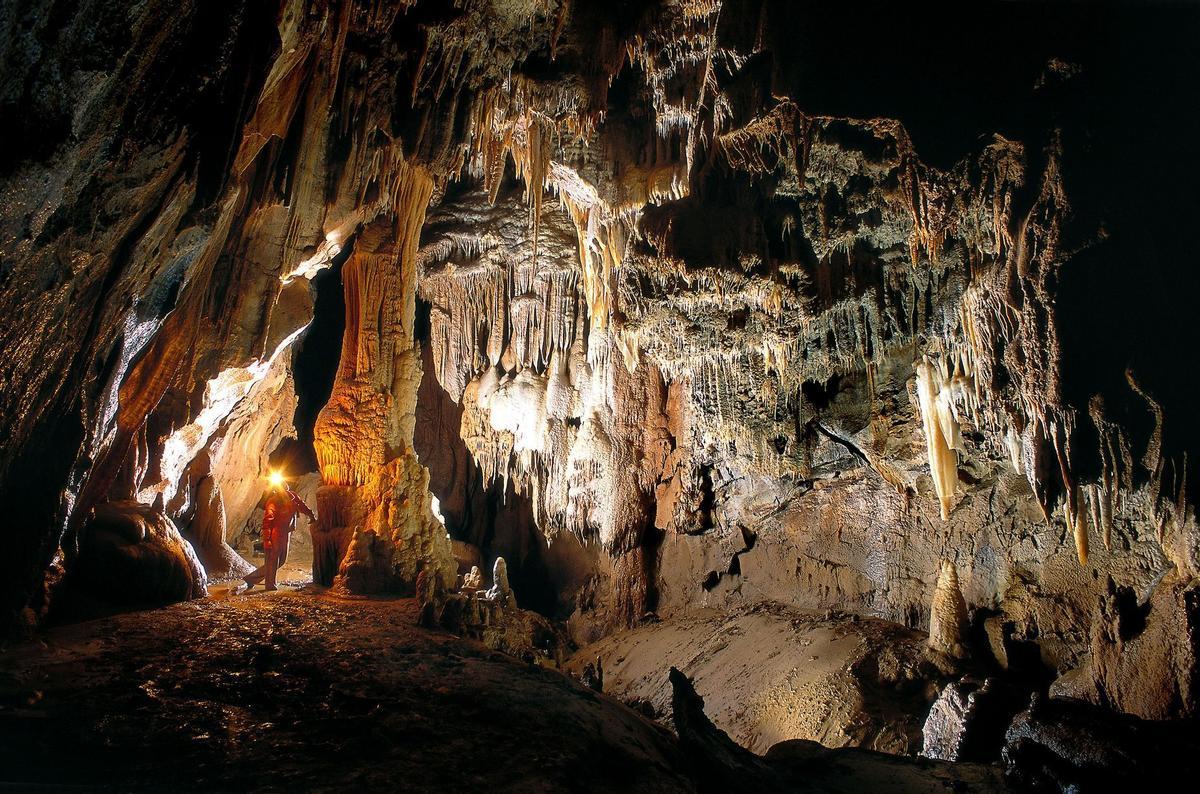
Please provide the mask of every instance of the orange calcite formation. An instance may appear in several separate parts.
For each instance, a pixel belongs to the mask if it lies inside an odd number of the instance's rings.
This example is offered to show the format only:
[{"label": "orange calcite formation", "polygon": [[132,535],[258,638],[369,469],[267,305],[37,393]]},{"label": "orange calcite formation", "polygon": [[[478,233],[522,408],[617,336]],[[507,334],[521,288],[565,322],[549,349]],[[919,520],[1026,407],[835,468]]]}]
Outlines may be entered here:
[{"label": "orange calcite formation", "polygon": [[412,453],[415,398],[421,375],[419,353],[414,346],[416,247],[433,187],[431,176],[421,168],[400,164],[391,187],[397,202],[392,212],[377,219],[359,233],[353,254],[342,269],[347,319],[341,357],[332,395],[314,427],[314,444],[325,485],[319,497],[320,532],[349,543],[336,583],[354,592],[412,588],[417,572],[424,567],[435,571],[449,584],[455,571],[448,535],[431,513],[428,475]]}]

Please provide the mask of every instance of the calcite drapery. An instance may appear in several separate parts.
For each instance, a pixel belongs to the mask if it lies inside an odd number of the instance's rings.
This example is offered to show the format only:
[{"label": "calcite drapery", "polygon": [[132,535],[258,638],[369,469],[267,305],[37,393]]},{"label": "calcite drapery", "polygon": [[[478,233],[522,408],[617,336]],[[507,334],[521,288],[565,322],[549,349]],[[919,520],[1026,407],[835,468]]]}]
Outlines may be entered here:
[{"label": "calcite drapery", "polygon": [[962,445],[950,387],[941,374],[927,359],[916,364],[917,387],[926,442],[930,471],[940,504],[942,520],[948,520],[957,483],[957,462],[956,451]]}]

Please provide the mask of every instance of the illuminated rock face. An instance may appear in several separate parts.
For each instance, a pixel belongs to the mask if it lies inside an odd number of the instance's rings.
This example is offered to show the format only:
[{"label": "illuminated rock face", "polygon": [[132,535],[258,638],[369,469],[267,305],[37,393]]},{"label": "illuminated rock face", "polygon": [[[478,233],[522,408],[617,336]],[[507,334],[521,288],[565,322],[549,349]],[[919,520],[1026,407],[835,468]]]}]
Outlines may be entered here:
[{"label": "illuminated rock face", "polygon": [[[21,6],[40,56],[5,30],[4,108],[25,106],[0,166],[5,263],[0,275],[0,331],[0,511],[15,529],[3,581],[5,616],[45,608],[44,574],[59,550],[70,569],[88,513],[107,500],[132,497],[177,521],[215,564],[235,566],[222,541],[249,517],[270,453],[295,430],[291,357],[314,311],[308,278],[340,261],[347,319],[333,390],[312,434],[321,476],[315,536],[318,579],[355,591],[412,588],[421,569],[450,581],[455,569],[447,532],[482,548],[486,571],[500,546],[462,492],[439,493],[451,525],[442,527],[431,502],[452,469],[523,499],[575,639],[591,640],[644,619],[765,600],[872,615],[926,629],[949,651],[971,609],[996,609],[1059,670],[1080,664],[1106,577],[1144,592],[1171,566],[1182,583],[1200,573],[1200,543],[1185,463],[1199,439],[1180,365],[1197,332],[1177,326],[1186,309],[1179,253],[1159,230],[1181,212],[1147,147],[1096,151],[1091,142],[1144,137],[1165,125],[1092,118],[1073,98],[1088,93],[1074,65],[1037,55],[1011,120],[999,108],[948,153],[929,136],[930,120],[953,127],[956,108],[922,108],[897,77],[892,93],[916,103],[884,112],[846,87],[844,105],[820,101],[818,62],[794,37],[825,22],[790,3],[674,0],[636,4],[375,2],[94,3],[61,20]],[[461,412],[451,437],[471,458],[448,465],[435,443],[416,454],[422,379]],[[416,299],[429,305],[428,368],[416,339]],[[950,590],[937,584],[945,563],[958,579],[948,618],[930,621]],[[1100,660],[1095,679],[1114,692],[1129,672]],[[1164,196],[1152,225],[1130,195]],[[1005,65],[970,62],[980,75],[1002,74]],[[54,92],[38,89],[54,69],[64,75]],[[504,549],[517,592],[519,560]]]},{"label": "illuminated rock face", "polygon": [[319,538],[335,546],[331,556],[340,560],[335,584],[356,592],[412,590],[419,570],[427,569],[447,587],[452,585],[457,568],[445,528],[433,515],[427,475],[412,449],[417,391],[421,376],[420,352],[414,341],[416,246],[433,182],[423,170],[403,168],[398,176],[400,197],[395,220],[377,221],[358,236],[354,253],[343,268],[347,318],[341,358],[333,392],[314,429],[314,444],[324,485],[318,493]]},{"label": "illuminated rock face", "polygon": [[929,644],[931,648],[950,656],[959,658],[965,655],[964,639],[967,626],[967,610],[959,585],[957,573],[953,564],[943,560],[932,600],[929,633]]},{"label": "illuminated rock face", "polygon": [[[1101,493],[1111,474],[1086,489],[1071,489],[1061,398],[1037,391],[1058,377],[1029,369],[1059,365],[1039,346],[1040,365],[1013,349],[1043,343],[1030,326],[1001,318],[995,295],[1030,264],[1014,234],[1060,234],[1058,217],[1041,204],[1063,189],[1054,160],[1034,188],[1029,218],[1006,215],[1026,186],[1023,146],[999,140],[953,171],[917,168],[908,135],[898,124],[809,117],[785,104],[726,138],[714,156],[732,173],[717,185],[694,182],[690,199],[667,196],[617,217],[643,237],[640,250],[621,251],[599,325],[585,276],[601,248],[592,225],[578,223],[572,202],[587,200],[602,213],[601,189],[587,180],[587,158],[566,149],[547,172],[583,253],[571,262],[571,229],[544,210],[534,260],[533,235],[512,195],[458,194],[431,212],[421,253],[420,297],[429,302],[432,370],[448,396],[462,405],[461,434],[485,481],[511,482],[532,500],[536,523],[552,545],[567,532],[602,550],[577,600],[575,636],[584,641],[644,615],[771,598],[813,608],[848,608],[928,627],[944,559],[959,569],[961,597],[935,629],[939,649],[958,655],[968,606],[1003,606],[1043,642],[1055,664],[1073,665],[1081,649],[1076,620],[1085,620],[1098,585],[1085,568],[1089,523],[1113,502]],[[770,218],[787,244],[772,265],[725,247],[741,227],[734,216],[718,227],[704,208],[707,193],[748,188],[729,181],[765,169],[789,188],[775,194]],[[1093,561],[1139,582],[1154,577],[1166,554],[1139,496],[1126,500],[1129,554],[1093,550]],[[1159,499],[1159,510],[1192,526],[1189,512]],[[991,174],[981,186],[967,178],[981,169]],[[757,231],[769,252],[775,229]],[[1054,516],[1059,495],[1067,534]]]},{"label": "illuminated rock face", "polygon": [[1132,588],[1115,585],[1110,579],[1106,592],[1099,597],[1096,610],[1091,617],[1089,655],[1085,664],[1057,682],[1050,693],[1087,701],[1150,720],[1190,718],[1196,714],[1197,688],[1200,684],[1200,590],[1194,582],[1169,575],[1157,586],[1149,599],[1142,603]]}]

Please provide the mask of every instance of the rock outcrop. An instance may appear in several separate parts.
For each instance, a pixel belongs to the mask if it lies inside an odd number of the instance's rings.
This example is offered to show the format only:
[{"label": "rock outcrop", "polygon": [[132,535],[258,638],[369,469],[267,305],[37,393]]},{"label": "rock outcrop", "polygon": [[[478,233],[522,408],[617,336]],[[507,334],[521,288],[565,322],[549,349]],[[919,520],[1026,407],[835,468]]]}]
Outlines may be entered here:
[{"label": "rock outcrop", "polygon": [[481,642],[488,647],[530,662],[557,668],[562,666],[569,644],[562,631],[544,616],[519,608],[516,596],[508,580],[505,560],[498,557],[493,567],[493,585],[486,590],[464,585],[458,592],[447,594],[442,588],[435,571],[423,572],[418,578],[418,599],[422,606],[422,623],[430,627],[440,627]]},{"label": "rock outcrop", "polygon": [[1050,693],[1084,700],[1148,720],[1188,719],[1195,717],[1197,693],[1200,689],[1200,586],[1169,575],[1156,584],[1148,599],[1141,600],[1132,588],[1115,585],[1110,578],[1107,592],[1098,599],[1097,609],[1092,618],[1089,653],[1083,664],[1054,683]]},{"label": "rock outcrop", "polygon": [[72,582],[89,590],[99,601],[120,604],[157,605],[206,596],[207,576],[192,547],[181,535],[171,520],[160,512],[135,502],[110,502],[97,506],[81,534],[78,557],[70,567]]},{"label": "rock outcrop", "polygon": [[998,759],[1005,741],[1006,731],[1024,701],[1021,696],[1029,694],[992,678],[981,681],[967,677],[946,686],[932,706],[924,724],[922,757],[948,761],[994,762]]},{"label": "rock outcrop", "polygon": [[1173,787],[1180,780],[1192,779],[1199,771],[1195,751],[1195,725],[1175,725],[1143,721],[1132,718],[1113,718],[1111,713],[1097,707],[1069,700],[1035,698],[1028,709],[1017,716],[1008,730],[1003,754],[1008,779],[1025,790],[1068,791],[1104,791],[1124,786]]},{"label": "rock outcrop", "polygon": [[941,790],[1004,791],[1006,787],[998,770],[988,766],[907,759],[859,749],[828,749],[814,742],[795,740],[778,743],[762,758],[739,746],[709,721],[704,712],[704,700],[697,695],[688,678],[673,667],[670,672],[673,721],[682,753],[697,775],[698,791],[717,792],[744,787],[757,791],[780,792],[801,789],[815,791],[937,791]]}]

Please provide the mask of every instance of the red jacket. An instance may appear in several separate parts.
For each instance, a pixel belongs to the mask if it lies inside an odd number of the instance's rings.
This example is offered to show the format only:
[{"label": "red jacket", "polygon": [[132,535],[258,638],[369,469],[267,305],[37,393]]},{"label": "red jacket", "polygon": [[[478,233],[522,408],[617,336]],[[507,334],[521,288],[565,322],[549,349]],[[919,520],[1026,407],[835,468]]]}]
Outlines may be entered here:
[{"label": "red jacket", "polygon": [[265,549],[272,549],[287,542],[287,536],[295,527],[296,512],[301,512],[314,521],[316,516],[295,493],[288,489],[284,492],[274,491],[267,496],[264,507],[264,515],[262,527],[262,541]]}]

